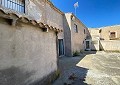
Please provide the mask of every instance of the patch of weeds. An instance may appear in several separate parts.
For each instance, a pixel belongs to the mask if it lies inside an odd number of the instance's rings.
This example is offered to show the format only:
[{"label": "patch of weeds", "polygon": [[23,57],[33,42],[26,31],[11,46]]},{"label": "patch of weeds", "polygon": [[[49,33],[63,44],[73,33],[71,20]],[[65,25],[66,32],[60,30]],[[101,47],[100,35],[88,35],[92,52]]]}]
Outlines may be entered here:
[{"label": "patch of weeds", "polygon": [[78,56],[80,56],[80,52],[76,51],[74,52],[73,53],[73,57]]},{"label": "patch of weeds", "polygon": [[84,54],[84,50],[80,50],[80,53],[83,54]]},{"label": "patch of weeds", "polygon": [[55,71],[50,81],[52,84],[56,79],[57,81],[57,77],[58,79],[60,75],[60,70],[56,70],[58,71]]}]

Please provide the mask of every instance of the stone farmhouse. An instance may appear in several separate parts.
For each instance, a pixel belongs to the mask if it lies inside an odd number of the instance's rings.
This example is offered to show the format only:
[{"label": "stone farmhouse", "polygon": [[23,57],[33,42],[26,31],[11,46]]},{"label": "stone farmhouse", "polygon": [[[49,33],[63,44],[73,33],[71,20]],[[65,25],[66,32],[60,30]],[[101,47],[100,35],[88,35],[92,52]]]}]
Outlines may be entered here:
[{"label": "stone farmhouse", "polygon": [[0,0],[0,85],[41,85],[45,85],[47,84],[58,76],[58,68],[57,64],[58,56],[58,41],[59,39],[63,39],[62,33],[63,29],[63,13],[53,5],[50,1],[46,0]]},{"label": "stone farmhouse", "polygon": [[119,40],[120,38],[120,26],[114,26],[95,29],[89,29],[72,13],[64,13],[62,12],[57,8],[48,0],[0,0],[0,85],[48,85],[59,76],[58,61],[59,57],[66,56],[73,56],[75,52],[80,53],[81,51],[88,50],[112,50],[116,51],[120,50]]}]

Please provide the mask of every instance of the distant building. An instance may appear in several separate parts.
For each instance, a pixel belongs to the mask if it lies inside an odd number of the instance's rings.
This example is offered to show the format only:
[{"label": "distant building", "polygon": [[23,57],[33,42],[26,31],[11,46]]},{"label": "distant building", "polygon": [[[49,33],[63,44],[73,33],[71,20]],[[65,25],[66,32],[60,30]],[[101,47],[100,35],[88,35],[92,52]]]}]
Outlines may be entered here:
[{"label": "distant building", "polygon": [[99,28],[100,30],[100,38],[103,40],[120,40],[120,25],[116,25],[114,26],[110,26]]},{"label": "distant building", "polygon": [[110,26],[98,28],[90,28],[89,31],[91,39],[90,37],[89,41],[90,43],[89,42],[90,50],[99,50],[114,51],[120,51],[120,44],[119,46],[120,40],[120,25],[116,25],[114,26]]}]

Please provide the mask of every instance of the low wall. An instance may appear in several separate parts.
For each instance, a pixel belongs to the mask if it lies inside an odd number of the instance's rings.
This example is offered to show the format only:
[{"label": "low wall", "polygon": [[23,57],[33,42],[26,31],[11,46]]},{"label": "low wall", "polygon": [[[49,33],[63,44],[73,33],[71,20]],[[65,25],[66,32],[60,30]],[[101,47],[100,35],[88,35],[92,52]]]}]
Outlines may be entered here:
[{"label": "low wall", "polygon": [[93,40],[91,43],[91,49],[92,51],[96,51],[99,50],[99,44],[98,40]]},{"label": "low wall", "polygon": [[50,78],[51,77],[47,77],[49,74],[50,76],[57,71],[57,60],[56,41],[56,35],[54,31],[49,30],[49,32],[44,32],[39,28],[29,25],[21,23],[21,25],[19,24],[20,26],[14,26],[8,25],[8,24],[4,19],[0,19],[0,85],[39,85],[37,84],[34,84],[38,82],[40,83],[38,84],[41,85],[43,82],[39,82],[39,81]]},{"label": "low wall", "polygon": [[101,40],[100,43],[100,48],[101,50],[110,51],[120,51],[120,40],[112,40],[104,41],[106,40]]}]

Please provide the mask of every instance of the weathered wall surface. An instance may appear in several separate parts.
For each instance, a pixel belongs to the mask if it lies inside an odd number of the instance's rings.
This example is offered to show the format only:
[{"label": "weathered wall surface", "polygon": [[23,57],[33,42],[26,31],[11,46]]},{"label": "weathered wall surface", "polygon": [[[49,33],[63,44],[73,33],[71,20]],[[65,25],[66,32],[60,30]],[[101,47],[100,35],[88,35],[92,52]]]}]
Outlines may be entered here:
[{"label": "weathered wall surface", "polygon": [[[70,48],[71,50],[73,56],[73,53],[77,51],[77,52],[81,52],[79,51],[84,50],[84,42],[86,37],[86,33],[84,33],[84,30],[88,29],[75,17],[74,18],[72,21],[72,16],[74,16],[70,13],[66,13],[65,15],[68,26],[68,29],[67,27],[63,28],[68,32],[69,32],[69,35],[68,35],[65,33],[64,33],[66,37],[70,39],[69,40],[67,39],[66,42],[68,40],[69,42],[71,38],[71,44],[70,42],[71,46]],[[75,28],[74,24],[76,24],[78,29],[78,33],[75,32]]]},{"label": "weathered wall surface", "polygon": [[[49,4],[46,4],[46,16],[47,20],[46,18],[47,21],[46,21],[48,25],[53,26],[55,27],[63,30],[63,15],[56,11],[52,8],[51,7]],[[63,39],[64,36],[62,32],[60,33],[59,33],[58,37],[59,39]]]},{"label": "weathered wall surface", "polygon": [[110,51],[120,51],[120,41],[118,40],[101,40],[100,43],[101,44],[100,47],[101,50]]},{"label": "weathered wall surface", "polygon": [[[28,5],[27,10],[27,14],[31,17],[38,21],[38,22],[42,22],[49,25],[50,26],[56,27],[56,28],[64,30],[63,29],[63,14],[59,12],[56,10],[54,9],[56,8],[51,5],[53,4],[44,0],[30,0],[28,1],[27,2]],[[60,33],[59,33],[58,37],[59,39],[63,39],[64,36],[62,32]]]},{"label": "weathered wall surface", "polygon": [[16,27],[8,25],[4,19],[0,19],[0,85],[27,85],[34,82],[39,81],[51,73],[57,70],[57,63],[56,44],[56,36],[54,32],[52,31],[47,32],[43,32],[40,28],[36,28],[36,27],[25,24],[22,24],[22,26],[18,26]]},{"label": "weathered wall surface", "polygon": [[[91,50],[99,50],[103,48],[105,50],[120,50],[119,48],[119,44],[118,44],[120,37],[120,25],[114,25],[116,26],[111,26],[103,27],[95,29],[96,28],[92,29],[89,29],[89,30],[91,37],[92,40],[91,45]],[[115,32],[116,34],[116,38],[114,40],[110,40],[110,32]],[[106,46],[109,45],[111,46]],[[100,43],[99,41],[100,39]]]},{"label": "weathered wall surface", "polygon": [[26,0],[26,14],[30,16],[32,18],[38,21],[38,22],[42,22],[46,24],[47,24],[46,21],[46,9],[45,11],[46,5],[45,0]]},{"label": "weathered wall surface", "polygon": [[72,56],[72,52],[71,45],[72,41],[71,43],[71,27],[70,29],[71,17],[70,19],[69,14],[65,14],[64,19],[64,24],[63,22],[64,28],[64,36],[65,50],[65,55],[68,56]]},{"label": "weathered wall surface", "polygon": [[101,38],[105,40],[110,40],[110,32],[116,32],[116,38],[119,38],[120,40],[120,25],[116,25],[114,26],[110,26],[101,28]]},{"label": "weathered wall surface", "polygon": [[91,36],[92,41],[91,39],[91,47],[90,45],[91,49],[92,50],[99,50],[99,42],[100,36],[99,29],[89,29],[89,32]]},{"label": "weathered wall surface", "polygon": [[[77,19],[74,21],[72,21],[71,26],[72,26],[71,30],[72,40],[71,39],[72,43],[72,51],[74,52],[78,51],[79,52],[82,50],[84,50],[84,43],[86,36],[84,33],[84,29],[86,29]],[[78,29],[78,33],[75,32],[75,28],[74,24],[76,24]]]},{"label": "weathered wall surface", "polygon": [[97,40],[91,41],[91,46],[90,46],[92,51],[100,50],[99,49],[99,40],[95,39]]},{"label": "weathered wall surface", "polygon": [[92,40],[95,40],[99,38],[100,36],[99,29],[89,29],[89,32],[91,36]]},{"label": "weathered wall surface", "polygon": [[46,13],[47,19],[47,24],[52,25],[61,29],[63,29],[63,15],[59,13],[52,8],[51,7],[49,4],[46,4],[46,8],[47,12],[46,10],[47,15]]}]

